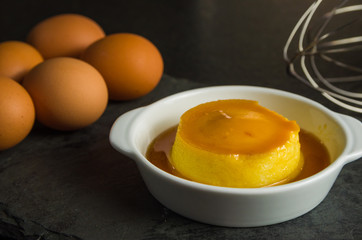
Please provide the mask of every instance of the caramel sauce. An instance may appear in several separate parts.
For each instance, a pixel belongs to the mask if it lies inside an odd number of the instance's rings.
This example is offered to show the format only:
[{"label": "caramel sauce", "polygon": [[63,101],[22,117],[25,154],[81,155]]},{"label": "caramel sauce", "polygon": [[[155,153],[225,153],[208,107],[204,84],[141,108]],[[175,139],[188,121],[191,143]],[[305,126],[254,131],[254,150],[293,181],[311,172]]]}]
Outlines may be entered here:
[{"label": "caramel sauce", "polygon": [[204,103],[188,110],[181,117],[179,127],[179,132],[182,137],[187,143],[215,153],[227,154],[231,153],[238,154],[255,154],[267,152],[285,143],[290,137],[290,132],[299,132],[299,127],[295,121],[290,121],[284,117],[260,105],[256,101],[237,99],[229,99]]},{"label": "caramel sauce", "polygon": [[[287,182],[284,181],[280,184],[297,181],[311,176],[317,173],[327,167],[330,163],[330,159],[328,151],[321,141],[317,137],[310,133],[302,129],[299,133],[299,139],[301,146],[301,152],[304,158],[304,165],[302,170],[299,175],[295,178]],[[176,135],[177,125],[165,131],[155,138],[153,142],[150,144],[146,153],[146,158],[153,164],[164,171],[179,177],[184,178],[182,175],[175,170],[168,160],[170,153]]]}]

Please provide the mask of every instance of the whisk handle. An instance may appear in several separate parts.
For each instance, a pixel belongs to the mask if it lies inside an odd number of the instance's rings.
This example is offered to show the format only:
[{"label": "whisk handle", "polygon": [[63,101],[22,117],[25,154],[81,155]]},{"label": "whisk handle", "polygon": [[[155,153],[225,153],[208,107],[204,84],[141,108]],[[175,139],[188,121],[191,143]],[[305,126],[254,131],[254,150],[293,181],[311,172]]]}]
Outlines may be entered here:
[{"label": "whisk handle", "polygon": [[340,114],[341,117],[345,122],[351,131],[352,137],[352,138],[350,142],[352,143],[352,148],[349,154],[348,153],[346,164],[350,162],[354,161],[362,157],[362,122],[355,118],[342,114]]}]

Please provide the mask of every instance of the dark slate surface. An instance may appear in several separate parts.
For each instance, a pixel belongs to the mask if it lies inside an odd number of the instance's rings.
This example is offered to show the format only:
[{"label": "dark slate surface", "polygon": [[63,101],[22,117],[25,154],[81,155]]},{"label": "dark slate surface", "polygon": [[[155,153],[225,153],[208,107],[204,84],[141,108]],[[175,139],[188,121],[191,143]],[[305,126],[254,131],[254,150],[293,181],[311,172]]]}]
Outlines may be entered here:
[{"label": "dark slate surface", "polygon": [[137,100],[124,102],[110,102],[103,116],[94,124],[84,129],[72,132],[62,132],[51,130],[37,123],[28,137],[16,147],[0,153],[0,239],[44,239],[48,240],[99,239],[296,239],[362,239],[362,176],[362,160],[357,160],[345,166],[327,197],[320,205],[310,212],[296,219],[276,225],[254,228],[231,228],[217,227],[195,222],[170,211],[155,200],[147,190],[133,161],[115,151],[109,144],[108,135],[113,122],[120,114],[137,107],[146,105],[174,93],[203,86],[231,84],[265,86],[294,92],[320,102],[332,110],[354,116],[361,120],[361,115],[349,112],[336,106],[308,87],[287,75],[282,57],[282,49],[289,34],[296,21],[312,1],[265,0],[199,1],[194,0],[178,1],[71,1],[5,1],[0,9],[0,40],[23,40],[29,29],[40,20],[58,13],[73,12],[84,14],[96,20],[108,33],[123,32],[134,32],[149,38],[160,50],[165,60],[165,73],[158,87],[148,95]]}]

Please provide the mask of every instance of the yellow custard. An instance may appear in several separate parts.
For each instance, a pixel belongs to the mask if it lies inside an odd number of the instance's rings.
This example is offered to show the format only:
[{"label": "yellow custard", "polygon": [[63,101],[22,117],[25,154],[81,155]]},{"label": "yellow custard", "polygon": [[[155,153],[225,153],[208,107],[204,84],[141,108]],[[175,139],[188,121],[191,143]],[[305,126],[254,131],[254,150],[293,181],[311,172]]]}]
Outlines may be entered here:
[{"label": "yellow custard", "polygon": [[186,178],[195,181],[212,185],[228,187],[242,187],[247,188],[268,186],[289,181],[299,174],[303,166],[303,159],[300,152],[299,133],[300,129],[295,121],[291,121],[280,115],[259,105],[256,101],[234,99],[230,100],[222,100],[201,104],[187,111],[181,116],[174,143],[171,150],[169,161],[176,171]]}]

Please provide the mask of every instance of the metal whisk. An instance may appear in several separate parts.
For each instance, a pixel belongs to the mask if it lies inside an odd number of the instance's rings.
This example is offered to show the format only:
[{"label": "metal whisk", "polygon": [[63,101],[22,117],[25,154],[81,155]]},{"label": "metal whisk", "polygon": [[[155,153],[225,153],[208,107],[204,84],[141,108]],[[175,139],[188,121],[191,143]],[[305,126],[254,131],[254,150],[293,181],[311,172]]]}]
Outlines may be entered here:
[{"label": "metal whisk", "polygon": [[[360,25],[362,21],[362,4],[351,5],[347,6],[348,0],[338,1],[339,4],[326,13],[317,18],[316,15],[317,9],[321,7],[322,0],[317,0],[309,7],[296,24],[289,37],[283,50],[283,56],[288,65],[288,72],[295,77],[314,89],[320,91],[322,95],[334,103],[342,107],[352,111],[362,113],[362,26]],[[359,54],[359,66],[347,62],[352,59],[348,54]],[[336,70],[343,71],[342,76],[336,77],[324,77],[330,72],[335,72]],[[292,42],[297,43],[297,51],[294,50],[290,58],[289,54]],[[343,36],[350,30],[349,35],[352,31],[352,36]],[[326,71],[322,73],[323,66]],[[349,18],[352,14],[352,19]],[[361,35],[355,35],[357,33]]]}]

